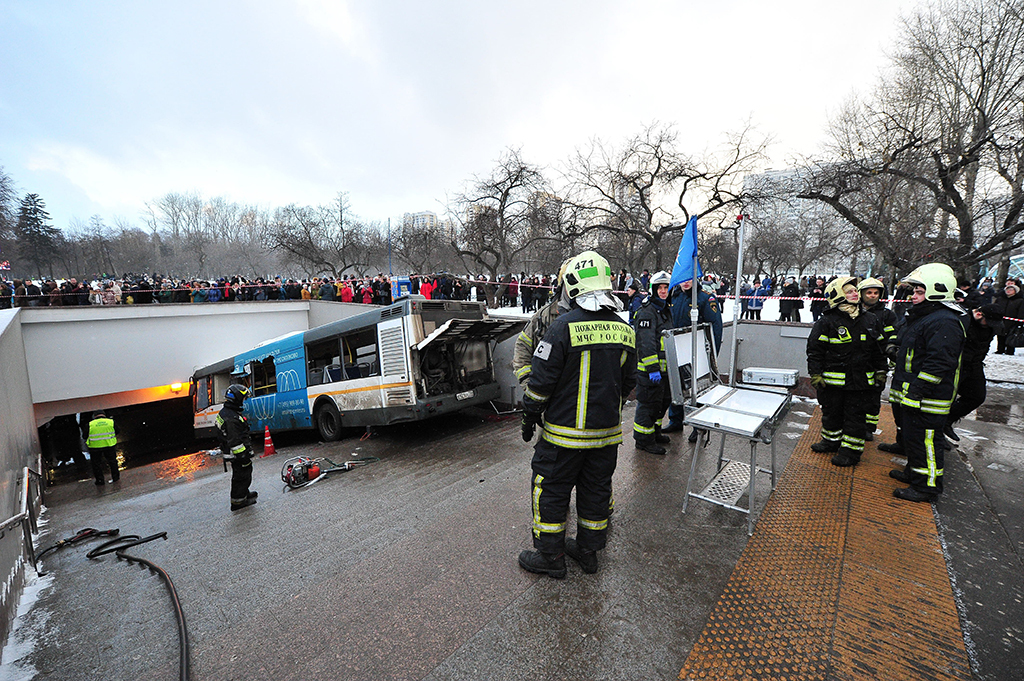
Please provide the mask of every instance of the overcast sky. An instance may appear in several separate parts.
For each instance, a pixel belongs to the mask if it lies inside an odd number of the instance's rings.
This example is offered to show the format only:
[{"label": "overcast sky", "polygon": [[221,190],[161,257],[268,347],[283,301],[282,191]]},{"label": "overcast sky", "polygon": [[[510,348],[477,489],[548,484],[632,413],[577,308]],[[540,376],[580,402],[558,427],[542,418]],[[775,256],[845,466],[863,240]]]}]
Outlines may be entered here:
[{"label": "overcast sky", "polygon": [[145,204],[169,192],[193,191],[266,207],[330,202],[338,191],[348,191],[353,210],[366,219],[382,219],[427,209],[442,214],[444,200],[475,174],[486,174],[508,146],[521,147],[524,160],[554,167],[594,136],[616,144],[654,122],[675,123],[684,151],[711,149],[750,118],[761,133],[774,136],[772,166],[781,169],[794,154],[813,154],[820,145],[827,119],[853,92],[872,88],[897,29],[897,18],[919,3],[908,0],[863,0],[858,3],[787,0],[515,2],[284,0],[179,0],[162,3],[118,0],[1,0],[0,5],[0,163],[22,191],[41,194],[57,227],[66,227],[71,217],[138,220]]}]

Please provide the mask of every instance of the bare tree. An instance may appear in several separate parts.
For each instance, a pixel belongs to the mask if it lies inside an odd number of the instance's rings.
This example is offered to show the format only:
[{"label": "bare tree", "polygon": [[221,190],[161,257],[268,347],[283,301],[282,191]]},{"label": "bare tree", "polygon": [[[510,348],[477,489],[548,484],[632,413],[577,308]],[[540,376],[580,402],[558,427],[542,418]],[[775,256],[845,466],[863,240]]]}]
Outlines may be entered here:
[{"label": "bare tree", "polygon": [[[273,247],[283,250],[285,261],[299,266],[309,275],[329,274],[336,277],[347,270],[360,270],[374,264],[371,251],[374,245],[371,230],[351,212],[346,192],[339,192],[335,202],[327,206],[303,207],[292,205],[277,209],[268,235]],[[376,258],[379,262],[379,245]]]},{"label": "bare tree", "polygon": [[630,268],[637,269],[646,257],[654,256],[656,270],[672,262],[672,254],[661,246],[667,235],[682,231],[691,216],[712,221],[721,227],[728,222],[727,217],[753,198],[743,187],[742,178],[764,160],[768,140],[755,141],[749,125],[741,134],[728,135],[722,148],[698,158],[681,153],[676,147],[677,136],[672,127],[651,124],[619,148],[609,148],[596,139],[585,152],[578,151],[567,167],[566,174],[573,200],[587,211],[586,231],[602,231],[618,235],[623,249],[622,256]]},{"label": "bare tree", "polygon": [[[1024,14],[1019,0],[941,0],[921,9],[903,22],[900,42],[891,60],[891,68],[869,99],[851,103],[831,125],[829,153],[833,158],[821,163],[800,196],[826,202],[863,233],[894,269],[907,269],[927,256],[953,264],[960,274],[972,272],[982,260],[1000,256],[1024,244],[1024,225],[1019,218],[1024,200],[1022,163],[1024,88]],[[998,201],[1001,218],[993,224],[982,216]],[[927,254],[903,249],[908,240],[928,244]],[[892,216],[894,207],[908,217]]]},{"label": "bare tree", "polygon": [[552,195],[540,168],[523,161],[519,149],[507,149],[489,176],[474,178],[468,188],[456,197],[449,207],[449,218],[456,227],[450,243],[471,271],[487,273],[496,280],[500,273],[509,271],[520,264],[520,256],[533,242],[548,238],[534,234],[531,209],[540,194]]}]

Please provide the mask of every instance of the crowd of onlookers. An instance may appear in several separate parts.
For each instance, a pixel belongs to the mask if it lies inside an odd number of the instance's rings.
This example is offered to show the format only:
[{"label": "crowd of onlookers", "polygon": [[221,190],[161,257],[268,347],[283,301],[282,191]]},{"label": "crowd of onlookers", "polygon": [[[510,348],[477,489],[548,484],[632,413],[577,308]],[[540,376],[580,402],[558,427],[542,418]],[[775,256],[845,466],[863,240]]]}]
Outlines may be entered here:
[{"label": "crowd of onlookers", "polygon": [[322,277],[300,280],[279,277],[267,278],[223,277],[213,281],[195,279],[191,280],[171,277],[129,275],[119,278],[100,277],[90,282],[73,278],[59,282],[53,279],[0,281],[0,308],[56,306],[218,302],[315,299],[372,304],[389,304],[392,300],[392,285],[389,276],[381,274],[374,277],[343,276],[338,278]]},{"label": "crowd of onlookers", "polygon": [[[0,309],[14,307],[222,302],[313,299],[383,305],[393,302],[393,283],[390,275],[323,277],[299,280],[279,277],[222,277],[213,281],[154,275],[150,276],[129,274],[122,277],[98,277],[90,281],[74,278],[58,281],[54,279],[0,281]],[[521,307],[526,314],[549,302],[557,276],[509,273],[492,280],[489,276],[471,277],[443,273],[409,276],[408,291],[430,299],[485,300],[490,308]],[[830,279],[822,276],[765,278],[741,281],[739,288],[741,319],[760,320],[766,299],[778,299],[779,321],[816,321],[828,306],[823,292]],[[1024,297],[1020,280],[1010,278],[1001,290],[990,277],[977,282],[961,282],[957,295],[971,309],[995,302],[1010,321],[1005,327],[1007,332],[1014,328],[1014,319],[1024,318]],[[627,307],[647,295],[651,274],[646,268],[636,278],[623,268],[613,279],[616,291]],[[702,289],[723,299],[734,294],[729,278],[706,275],[701,281]],[[897,316],[910,307],[911,287],[898,284],[891,296]],[[802,310],[808,309],[811,320],[802,318]]]}]

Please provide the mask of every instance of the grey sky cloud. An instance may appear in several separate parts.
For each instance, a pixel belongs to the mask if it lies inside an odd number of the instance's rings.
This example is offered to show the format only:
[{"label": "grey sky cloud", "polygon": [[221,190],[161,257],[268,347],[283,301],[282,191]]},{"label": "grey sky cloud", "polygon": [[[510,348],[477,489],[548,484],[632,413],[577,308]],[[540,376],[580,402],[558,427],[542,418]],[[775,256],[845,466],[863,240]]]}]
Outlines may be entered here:
[{"label": "grey sky cloud", "polygon": [[751,119],[761,132],[776,137],[772,163],[781,168],[792,154],[815,152],[828,117],[853,91],[871,88],[900,14],[914,7],[910,1],[867,0],[856,5],[789,0],[770,3],[741,0],[718,2],[345,2],[334,0],[131,2],[121,0],[75,3],[52,0],[13,0],[0,6],[0,162],[23,190],[41,194],[59,227],[93,214],[137,220],[147,203],[170,191],[193,191],[263,206],[328,202],[339,191],[349,191],[353,209],[365,218],[381,219],[408,211],[435,210],[473,174],[485,174],[507,146],[522,147],[524,159],[554,166],[594,136],[617,143],[653,121],[676,124],[682,146],[699,153]]}]

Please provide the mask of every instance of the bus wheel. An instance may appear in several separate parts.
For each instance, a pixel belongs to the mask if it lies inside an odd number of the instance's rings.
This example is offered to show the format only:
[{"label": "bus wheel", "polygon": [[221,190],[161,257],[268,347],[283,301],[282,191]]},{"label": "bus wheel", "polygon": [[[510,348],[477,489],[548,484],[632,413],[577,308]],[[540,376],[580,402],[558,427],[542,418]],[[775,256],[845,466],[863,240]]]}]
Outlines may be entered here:
[{"label": "bus wheel", "polygon": [[341,417],[336,405],[331,402],[326,402],[316,409],[315,422],[321,439],[326,442],[331,442],[339,440],[341,436]]}]

